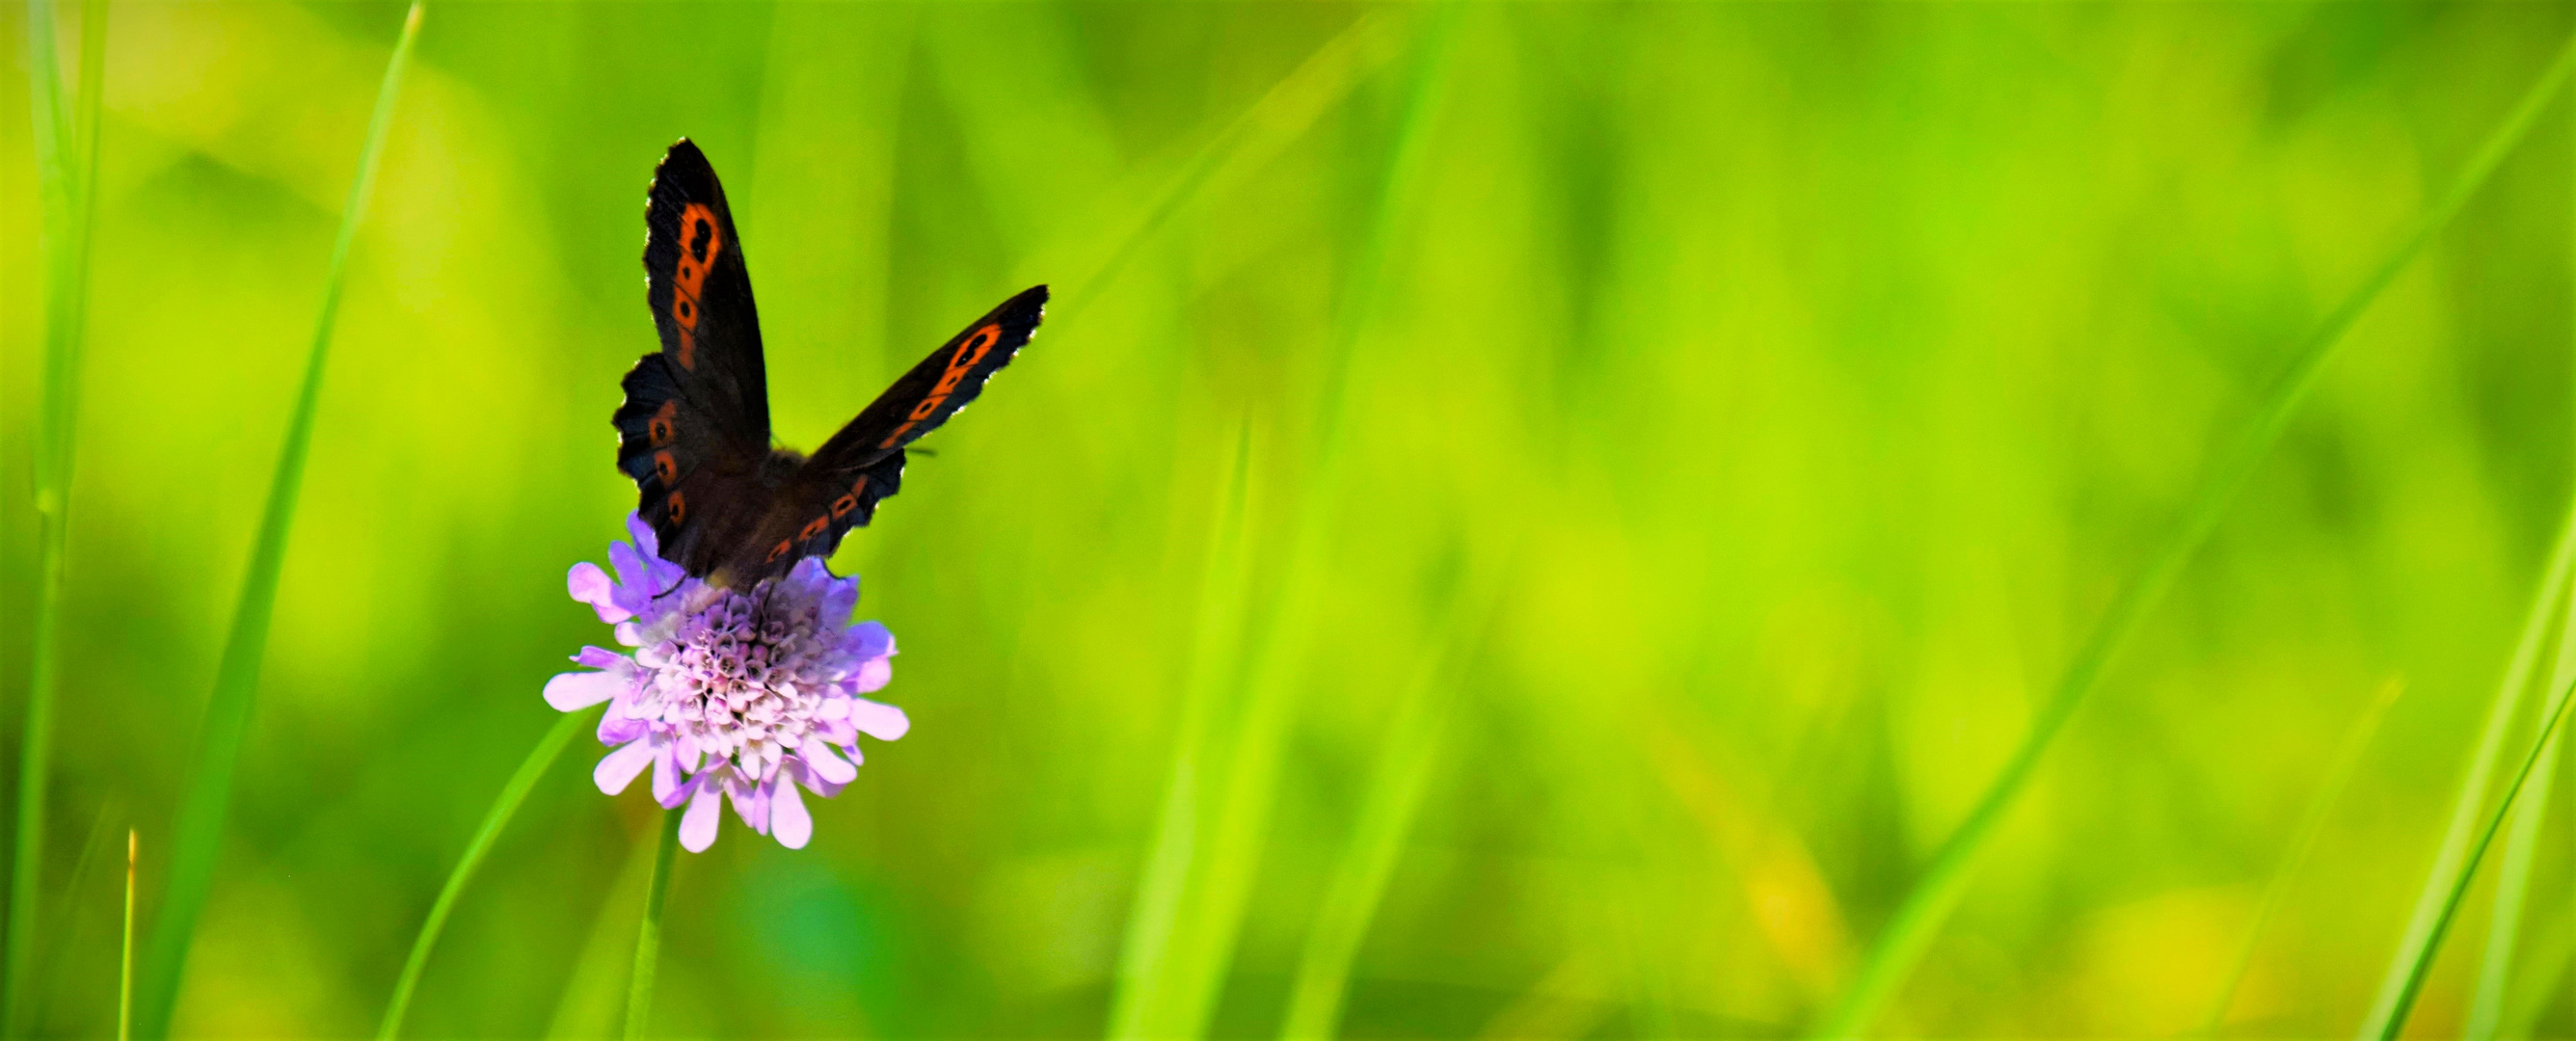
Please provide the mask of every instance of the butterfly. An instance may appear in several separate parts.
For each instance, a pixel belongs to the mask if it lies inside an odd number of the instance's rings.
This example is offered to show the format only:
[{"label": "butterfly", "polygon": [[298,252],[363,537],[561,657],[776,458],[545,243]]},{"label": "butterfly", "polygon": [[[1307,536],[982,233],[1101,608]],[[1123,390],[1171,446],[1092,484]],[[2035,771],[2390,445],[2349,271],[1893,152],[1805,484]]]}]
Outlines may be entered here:
[{"label": "butterfly", "polygon": [[644,355],[623,378],[624,400],[614,414],[620,467],[640,488],[639,515],[655,530],[662,556],[714,585],[745,588],[791,569],[801,558],[831,554],[851,527],[868,525],[878,504],[900,489],[908,444],[938,427],[976,398],[992,375],[1010,362],[1041,321],[1048,287],[1037,285],[1010,298],[929,354],[809,456],[772,444],[761,338],[745,255],[716,173],[698,147],[685,138],[671,146],[656,171],[646,210],[648,298],[662,350]]}]

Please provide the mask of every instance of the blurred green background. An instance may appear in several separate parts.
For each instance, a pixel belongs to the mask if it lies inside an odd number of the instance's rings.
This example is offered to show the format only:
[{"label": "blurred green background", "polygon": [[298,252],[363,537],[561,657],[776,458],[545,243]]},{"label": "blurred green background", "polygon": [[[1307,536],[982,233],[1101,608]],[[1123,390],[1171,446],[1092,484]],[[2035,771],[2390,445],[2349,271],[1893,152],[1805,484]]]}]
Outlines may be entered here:
[{"label": "blurred green background", "polygon": [[[834,560],[901,642],[889,699],[913,718],[793,853],[738,826],[678,871],[653,1032],[675,1036],[1080,1037],[1108,1028],[1129,923],[1183,749],[1264,814],[1213,871],[1243,885],[1241,932],[1215,940],[1213,1034],[1269,1037],[1408,690],[1438,707],[1426,790],[1354,960],[1342,1027],[1349,1036],[1780,1036],[1813,1022],[2160,534],[2306,333],[2387,252],[2572,31],[2563,3],[1485,4],[1458,11],[1335,4],[433,3],[351,273],[229,835],[177,1016],[188,1036],[368,1035],[421,916],[502,781],[552,719],[538,689],[604,627],[563,593],[566,567],[603,556],[635,494],[612,464],[619,375],[654,343],[639,264],[645,184],[672,138],[694,137],[724,174],[763,311],[778,436],[809,449],[908,364],[1013,290],[1047,280],[1057,300],[1036,341]],[[2256,950],[2227,1031],[2313,1037],[2352,1029],[2395,942],[2571,487],[2571,137],[2564,97],[2464,214],[2379,300],[2280,445],[2048,760],[1959,910],[1879,1028],[1896,1035],[2164,1036],[2197,1024],[2340,740],[2388,684],[2405,689]],[[142,831],[145,918],[307,341],[333,231],[401,4],[114,2],[34,1030],[97,1037],[114,1024],[118,835]],[[419,1037],[603,1036],[616,1030],[655,811],[593,790],[587,737],[549,773],[458,910],[410,1018]],[[28,488],[42,317],[23,6],[0,16],[0,425],[0,720],[14,779],[36,544]],[[2551,815],[2515,994],[2550,1035],[2576,1031],[2566,980],[2576,816]],[[2486,925],[2478,890],[2414,1021],[2426,1037],[2458,1031]]]}]

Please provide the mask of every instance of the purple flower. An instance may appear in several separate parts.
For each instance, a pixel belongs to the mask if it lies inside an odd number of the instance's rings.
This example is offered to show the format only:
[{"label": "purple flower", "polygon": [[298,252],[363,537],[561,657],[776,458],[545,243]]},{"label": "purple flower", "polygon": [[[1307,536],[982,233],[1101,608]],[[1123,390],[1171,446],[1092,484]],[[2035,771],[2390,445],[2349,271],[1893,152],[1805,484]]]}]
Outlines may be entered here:
[{"label": "purple flower", "polygon": [[792,849],[806,845],[813,827],[798,786],[828,799],[857,774],[860,732],[881,740],[900,739],[910,726],[902,710],[857,696],[883,688],[889,680],[893,638],[878,622],[846,623],[858,596],[856,578],[834,578],[817,557],[802,560],[788,573],[741,592],[707,585],[660,556],[653,530],[630,515],[633,544],[611,543],[615,580],[587,561],[570,569],[569,594],[591,606],[633,656],[588,646],[571,660],[600,671],[559,673],[546,684],[547,703],[564,712],[609,702],[597,734],[612,749],[593,770],[602,792],[617,795],[650,765],[654,798],[666,809],[686,805],[679,840],[692,853],[705,850],[717,835],[721,795],[746,825]]}]

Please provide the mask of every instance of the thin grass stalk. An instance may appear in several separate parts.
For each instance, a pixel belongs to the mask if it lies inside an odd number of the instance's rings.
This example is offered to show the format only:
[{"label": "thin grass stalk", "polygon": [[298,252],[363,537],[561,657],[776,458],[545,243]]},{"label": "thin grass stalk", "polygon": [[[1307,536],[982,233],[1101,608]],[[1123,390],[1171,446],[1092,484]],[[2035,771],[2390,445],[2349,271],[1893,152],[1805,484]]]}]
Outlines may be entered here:
[{"label": "thin grass stalk", "polygon": [[146,955],[140,1033],[150,1039],[167,1038],[196,922],[210,890],[240,750],[248,729],[287,542],[298,500],[348,260],[380,164],[402,80],[424,18],[421,0],[412,3],[382,80],[329,261],[308,358],[210,699],[199,752],[174,826],[170,875]]},{"label": "thin grass stalk", "polygon": [[2537,765],[2554,748],[2569,705],[2576,700],[2576,685],[2557,689],[2531,747],[2460,868],[2450,881],[2445,898],[2433,922],[2426,942],[2408,967],[2397,1001],[2379,1034],[2380,1041],[2397,1041],[2438,955],[2439,947],[2475,879],[2477,869]]},{"label": "thin grass stalk", "polygon": [[[68,114],[63,94],[52,0],[31,0],[28,9],[33,140],[40,184],[40,241],[46,293],[45,343],[38,436],[33,462],[35,505],[39,520],[38,577],[31,635],[29,692],[24,714],[5,941],[0,939],[0,1036],[16,1037],[37,941],[54,707],[59,683],[61,606],[87,297],[88,259],[94,222],[106,21],[105,0],[84,3],[77,119]],[[68,155],[63,147],[77,133]]]},{"label": "thin grass stalk", "polygon": [[[2352,725],[2331,762],[2325,779],[2309,804],[2263,894],[2205,1016],[2198,1036],[2211,1037],[2217,1033],[2252,963],[2264,929],[2285,898],[2291,881],[2299,874],[2386,715],[2405,689],[2400,681],[2393,680],[2383,686],[2380,693]],[[2563,568],[2554,576],[2556,584],[2548,602],[2563,602],[2566,576]]]},{"label": "thin grass stalk", "polygon": [[426,963],[460,894],[528,794],[576,736],[592,723],[593,712],[562,713],[508,780],[439,893],[423,923],[393,989],[378,1035],[382,1041],[390,1041],[397,1036]]},{"label": "thin grass stalk", "polygon": [[1317,911],[1293,981],[1281,1033],[1282,1041],[1319,1041],[1336,1036],[1351,967],[1424,798],[1444,744],[1460,659],[1472,653],[1491,611],[1493,596],[1479,595],[1474,610],[1455,602],[1443,611],[1445,632],[1400,694],[1350,842]]},{"label": "thin grass stalk", "polygon": [[[2537,848],[2538,832],[2556,776],[2554,766],[2559,753],[2554,745],[2542,764],[2537,789],[2522,800],[2509,833],[2491,917],[2491,925],[2464,1032],[2465,1038],[2482,1041],[2493,1038],[2500,1026]],[[2545,691],[2576,684],[2576,604],[2562,605],[2561,634],[2552,655],[2552,667]],[[2481,796],[2485,786],[2482,779],[2476,788]],[[2514,699],[2517,705],[2524,695],[2517,694]]]},{"label": "thin grass stalk", "polygon": [[1229,968],[1246,901],[1261,857],[1287,732],[1296,706],[1294,687],[1322,595],[1321,576],[1329,551],[1329,516],[1338,501],[1350,358],[1374,308],[1400,214],[1415,194],[1458,10],[1449,5],[1427,26],[1368,230],[1343,286],[1334,347],[1327,356],[1311,466],[1301,481],[1302,490],[1281,587],[1261,633],[1245,641],[1244,705],[1227,752],[1215,813],[1189,829],[1206,837],[1190,855],[1194,870],[1182,874],[1183,891],[1161,897],[1175,902],[1156,921],[1166,935],[1131,937],[1130,942],[1163,955],[1139,966],[1136,998],[1122,993],[1110,1028],[1112,1038],[1186,1038],[1202,1036]]},{"label": "thin grass stalk", "polygon": [[657,974],[662,920],[671,877],[674,872],[678,830],[683,810],[670,809],[665,811],[659,834],[653,867],[647,886],[647,897],[636,946],[623,1032],[624,1041],[640,1041],[645,1031]]},{"label": "thin grass stalk", "polygon": [[2553,785],[2560,745],[2551,744],[2536,769],[2538,781],[2515,809],[2507,837],[2491,914],[2491,922],[2463,1035],[2466,1041],[2494,1041],[2504,1012],[2506,993],[2524,917],[2542,824]]},{"label": "thin grass stalk", "polygon": [[2206,541],[2240,491],[2268,455],[2322,371],[2375,300],[2483,186],[2499,164],[2520,145],[2547,104],[2576,68],[2576,41],[2569,42],[2486,140],[2435,204],[2420,217],[2397,246],[2304,340],[2287,372],[2264,397],[2248,427],[2218,457],[2180,519],[2139,572],[2126,583],[2073,659],[2050,699],[1995,780],[1936,853],[1867,954],[1864,963],[1817,1032],[1827,1038],[1854,1038],[1866,1031],[1909,976],[1966,890],[1977,862],[2008,811],[2028,787],[2042,758],[2184,565]]},{"label": "thin grass stalk", "polygon": [[129,828],[127,872],[125,878],[123,913],[121,933],[117,1041],[131,1041],[134,971],[134,931],[137,867],[139,859],[139,830]]}]

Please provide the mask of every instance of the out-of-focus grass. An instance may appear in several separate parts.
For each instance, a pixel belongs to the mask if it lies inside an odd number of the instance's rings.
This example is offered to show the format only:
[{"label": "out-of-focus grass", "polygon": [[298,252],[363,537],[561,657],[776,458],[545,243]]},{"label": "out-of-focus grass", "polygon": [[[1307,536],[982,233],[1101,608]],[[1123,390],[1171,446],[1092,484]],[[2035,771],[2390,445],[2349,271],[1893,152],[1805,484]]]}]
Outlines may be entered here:
[{"label": "out-of-focus grass", "polygon": [[[2271,452],[2326,367],[2388,286],[2484,187],[2488,178],[2518,147],[2576,66],[2576,41],[2571,41],[2484,141],[2452,183],[2381,262],[2302,340],[2285,374],[2266,392],[2251,422],[2219,455],[2177,522],[2111,602],[2011,758],[1959,827],[1942,845],[1898,909],[1821,1031],[1826,1037],[1851,1038],[1862,1034],[1910,973],[1956,905],[2002,817],[2023,794],[2043,756],[2189,560],[2198,553]],[[2401,956],[2428,960],[2433,953],[2428,943]]]},{"label": "out-of-focus grass", "polygon": [[[1378,774],[1398,691],[1439,642],[1445,561],[1513,562],[1488,637],[1460,668],[1435,765],[1348,964],[1344,1036],[1783,1035],[1815,1020],[2022,737],[2117,588],[2188,502],[2213,444],[2247,427],[2304,335],[2399,242],[2572,30],[2552,5],[1464,5],[1406,217],[1383,232],[1380,193],[1430,9],[1347,5],[605,3],[442,7],[421,41],[348,283],[228,825],[171,1031],[200,1036],[359,1036],[372,1028],[456,856],[552,716],[537,691],[600,627],[560,583],[616,533],[634,494],[610,461],[618,375],[653,343],[637,266],[643,187],[671,138],[697,139],[726,176],[762,307],[780,438],[809,448],[957,323],[1031,280],[1056,284],[1058,314],[837,560],[902,644],[888,697],[913,716],[792,854],[732,826],[670,892],[652,1020],[657,1036],[1089,1037],[1105,1033],[1193,691],[1230,741],[1260,647],[1204,647],[1202,617],[1257,635],[1302,597],[1312,635],[1265,667],[1285,705],[1258,840],[1231,861],[1241,917],[1197,988],[1210,1035],[1273,1036]],[[1981,870],[1878,1026],[1887,1033],[2013,1037],[2178,1032],[2197,1025],[2364,693],[2394,675],[2408,686],[2245,972],[2229,1030],[2310,1037],[2352,1030],[2404,925],[2570,490],[2570,124],[2563,101],[2380,300],[1994,832]],[[107,48],[93,307],[64,587],[53,819],[131,807],[146,852],[172,850],[172,822],[295,391],[301,344],[400,6],[119,2]],[[614,1032],[659,809],[590,788],[583,743],[539,779],[454,909],[411,1005],[410,1037]],[[38,944],[57,976],[34,1032],[99,1037],[114,1029],[120,891],[59,826],[34,853],[65,927]],[[30,618],[38,556],[31,488],[44,308],[33,278],[0,282],[0,488],[0,618]],[[2524,989],[2560,960],[2571,799],[2543,820],[2505,1024],[2576,1030],[2576,1003]],[[2427,1035],[2464,1024],[2489,914],[2479,888],[2411,1019]],[[22,25],[0,19],[0,191],[34,200]],[[0,747],[17,748],[31,636],[0,625]],[[168,856],[142,858],[138,923],[163,921]],[[1354,280],[1376,301],[1345,368],[1336,360]],[[1305,515],[1334,412],[1339,491]],[[1233,579],[1207,580],[1210,532],[1231,530]],[[24,233],[0,238],[0,270],[40,270]]]}]

